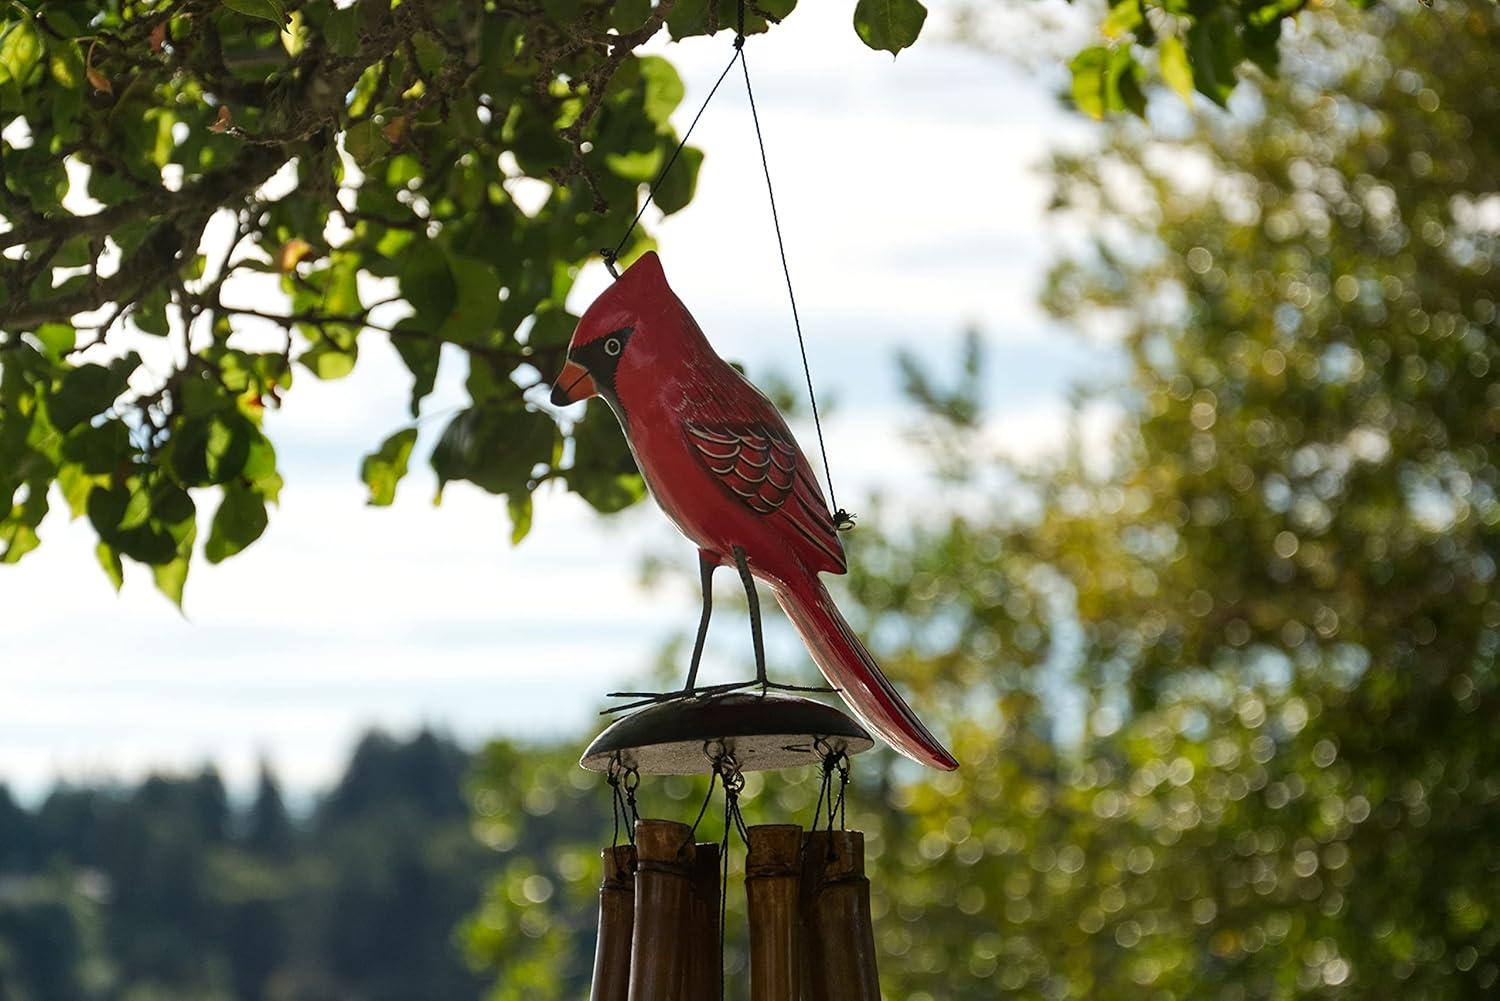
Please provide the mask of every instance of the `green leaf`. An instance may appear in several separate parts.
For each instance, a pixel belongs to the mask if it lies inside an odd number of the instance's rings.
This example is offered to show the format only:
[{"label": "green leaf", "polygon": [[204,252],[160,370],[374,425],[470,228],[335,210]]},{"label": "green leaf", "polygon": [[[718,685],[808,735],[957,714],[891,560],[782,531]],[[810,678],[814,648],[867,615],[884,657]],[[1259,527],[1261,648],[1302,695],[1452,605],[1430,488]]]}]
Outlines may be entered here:
[{"label": "green leaf", "polygon": [[357,345],[347,350],[343,350],[328,342],[322,342],[300,355],[298,361],[309,369],[319,378],[325,380],[334,380],[344,378],[352,372],[357,362]]},{"label": "green leaf", "polygon": [[97,426],[82,424],[67,435],[63,442],[61,453],[64,458],[78,465],[81,471],[91,475],[101,475],[113,473],[122,463],[128,463],[134,454],[129,432],[124,423],[118,420],[109,420]]},{"label": "green leaf", "polygon": [[76,346],[76,331],[71,325],[60,323],[46,323],[37,327],[33,332],[46,355],[54,361],[60,361]]},{"label": "green leaf", "polygon": [[236,484],[225,487],[224,495],[212,521],[210,534],[205,546],[205,555],[209,562],[216,564],[244,550],[262,535],[269,522],[264,498],[255,491]]},{"label": "green leaf", "polygon": [[283,482],[281,477],[277,471],[275,451],[270,441],[258,429],[254,429],[248,455],[241,476],[269,503],[277,502]]},{"label": "green leaf", "polygon": [[85,82],[85,68],[84,59],[79,45],[72,41],[60,42],[54,41],[50,53],[49,66],[54,80],[62,87],[69,90],[81,90]]},{"label": "green leaf", "polygon": [[382,133],[381,126],[372,119],[366,119],[351,127],[345,132],[344,139],[345,149],[362,170],[367,170],[389,151],[390,145]]},{"label": "green leaf", "polygon": [[323,28],[324,37],[330,49],[336,56],[347,57],[354,55],[359,45],[359,21],[360,13],[357,5],[333,10],[328,16]]},{"label": "green leaf", "polygon": [[86,511],[86,504],[89,494],[103,478],[86,472],[80,464],[69,462],[61,465],[57,470],[56,483],[68,505],[71,517],[76,518],[82,516]]},{"label": "green leaf", "polygon": [[512,522],[511,541],[513,545],[520,543],[530,531],[533,519],[533,502],[530,493],[513,493],[508,496],[507,501],[508,512]]},{"label": "green leaf", "polygon": [[1121,46],[1114,49],[1098,46],[1085,49],[1076,56],[1070,66],[1073,75],[1072,95],[1076,107],[1093,118],[1102,119],[1106,113],[1127,110],[1143,116],[1146,103],[1144,91],[1141,85],[1142,69],[1133,57],[1130,46]]},{"label": "green leaf", "polygon": [[478,259],[450,253],[448,263],[455,290],[455,299],[449,316],[438,332],[441,339],[461,344],[481,343],[486,340],[494,329],[500,306],[499,293],[501,286],[499,278],[493,267]]},{"label": "green leaf", "polygon": [[[666,17],[666,23],[672,40],[679,40],[685,37],[706,34],[709,26],[709,5],[716,0],[678,0]],[[720,27],[724,26],[721,21]]]},{"label": "green leaf", "polygon": [[1236,83],[1234,71],[1242,56],[1242,48],[1237,25],[1229,11],[1216,11],[1194,21],[1188,30],[1187,47],[1196,89],[1218,105],[1225,106]]},{"label": "green leaf", "polygon": [[23,556],[37,547],[41,543],[36,530],[49,509],[48,496],[49,476],[43,475],[27,480],[28,498],[20,505],[12,507],[6,516],[0,519],[0,563],[11,564],[18,562]]},{"label": "green leaf", "polygon": [[245,468],[256,429],[237,413],[187,419],[173,434],[169,442],[170,464],[180,483],[192,487],[223,483],[240,475]]},{"label": "green leaf", "polygon": [[147,291],[139,298],[137,307],[131,317],[136,327],[146,333],[162,337],[168,336],[170,329],[167,310],[169,302],[168,290],[164,285]]},{"label": "green leaf", "polygon": [[120,555],[116,550],[105,542],[101,541],[95,546],[95,554],[100,566],[105,572],[116,592],[120,591],[123,585],[123,567]]},{"label": "green leaf", "polygon": [[139,357],[133,352],[107,366],[91,363],[69,370],[63,377],[61,385],[49,400],[49,409],[53,422],[60,431],[66,432],[82,422],[90,420],[110,407],[126,388],[129,376],[139,364]]},{"label": "green leaf", "polygon": [[14,81],[20,86],[25,86],[32,72],[42,59],[45,49],[42,37],[29,19],[14,22],[0,39],[0,83]]},{"label": "green leaf", "polygon": [[421,402],[433,391],[441,360],[441,342],[416,330],[407,319],[398,323],[391,337],[392,343],[413,377],[413,383],[409,405],[409,413],[414,419],[420,415]]},{"label": "green leaf", "polygon": [[642,81],[643,110],[648,118],[660,127],[667,127],[670,123],[670,116],[685,97],[685,87],[677,71],[666,59],[655,56],[645,56],[637,60]]},{"label": "green leaf", "polygon": [[409,245],[400,260],[400,274],[401,294],[414,311],[413,324],[429,331],[436,331],[444,324],[453,310],[457,295],[457,288],[444,251],[439,245],[427,240],[417,240]]},{"label": "green leaf", "polygon": [[175,555],[153,563],[153,575],[157,588],[181,609],[184,589],[197,532],[194,504],[185,491],[170,489],[161,494],[154,505],[152,527],[165,532],[169,540],[175,544]]},{"label": "green leaf", "polygon": [[432,455],[431,464],[439,479],[439,500],[444,484],[454,480],[466,480],[493,494],[528,491],[533,468],[552,461],[558,437],[556,426],[549,416],[534,411],[489,406],[470,408],[457,415],[445,429]]},{"label": "green leaf", "polygon": [[373,506],[388,506],[393,503],[399,482],[407,473],[409,459],[417,439],[417,429],[408,428],[397,432],[386,439],[376,451],[366,456],[361,466],[361,478],[369,488],[370,494],[368,503]]},{"label": "green leaf", "polygon": [[583,418],[573,426],[571,434],[574,444],[573,463],[566,473],[568,487],[601,513],[613,513],[631,505],[644,497],[645,487],[618,423],[608,408],[592,406],[587,409]]},{"label": "green leaf", "polygon": [[286,25],[288,16],[280,0],[221,0],[224,6],[240,14],[269,21],[279,28]]},{"label": "green leaf", "polygon": [[1084,113],[1095,119],[1102,119],[1108,107],[1107,92],[1107,74],[1110,61],[1109,50],[1101,46],[1095,46],[1079,51],[1070,64],[1072,79],[1071,93],[1075,106]]},{"label": "green leaf", "polygon": [[535,311],[532,324],[526,336],[526,345],[534,351],[564,348],[569,342],[581,318],[569,312],[558,303],[545,302]]},{"label": "green leaf", "polygon": [[1189,63],[1186,49],[1180,37],[1173,35],[1160,38],[1157,47],[1160,70],[1163,80],[1185,101],[1191,103],[1194,87],[1192,68]]},{"label": "green leaf", "polygon": [[189,571],[189,557],[180,555],[166,563],[153,566],[153,578],[158,589],[165,595],[181,610],[186,579]]},{"label": "green leaf", "polygon": [[854,27],[861,40],[870,48],[895,54],[913,44],[919,35],[927,15],[927,9],[917,0],[859,0],[854,11]]},{"label": "green leaf", "polygon": [[329,315],[338,316],[358,316],[363,309],[357,288],[358,258],[348,254],[336,254],[334,264],[329,270],[329,276],[322,309]]},{"label": "green leaf", "polygon": [[663,214],[669,215],[686,207],[693,197],[704,156],[702,151],[693,147],[685,147],[661,182],[657,189],[654,201]]},{"label": "green leaf", "polygon": [[1131,47],[1123,45],[1112,52],[1107,80],[1109,106],[1112,111],[1125,109],[1143,118],[1146,108],[1146,98],[1142,83],[1144,70],[1134,58]]},{"label": "green leaf", "polygon": [[610,24],[621,33],[627,33],[642,27],[651,12],[651,0],[616,0],[610,5],[609,12]]},{"label": "green leaf", "polygon": [[1121,0],[1113,5],[1101,25],[1103,33],[1109,38],[1118,39],[1136,30],[1143,22],[1141,4],[1136,0]]}]

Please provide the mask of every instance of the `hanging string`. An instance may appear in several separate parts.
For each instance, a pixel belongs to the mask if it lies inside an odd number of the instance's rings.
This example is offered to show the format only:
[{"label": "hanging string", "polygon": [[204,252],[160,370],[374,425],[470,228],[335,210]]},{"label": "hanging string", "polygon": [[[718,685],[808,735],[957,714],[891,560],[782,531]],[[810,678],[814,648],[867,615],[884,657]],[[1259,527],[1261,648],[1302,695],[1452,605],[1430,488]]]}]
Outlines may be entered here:
[{"label": "hanging string", "polygon": [[727,924],[727,906],[729,867],[729,855],[731,824],[731,799],[728,785],[726,783],[725,792],[724,821],[720,851],[721,855],[721,878],[719,904],[719,936],[721,967],[719,979],[720,983],[720,1001],[724,1001],[727,979],[724,974],[724,958]]},{"label": "hanging string", "polygon": [[[836,764],[839,774],[839,787],[837,803],[839,830],[847,830],[846,795],[850,779],[850,763],[846,751],[840,750]],[[830,807],[830,830],[832,826],[834,808]]]},{"label": "hanging string", "polygon": [[[753,93],[747,62],[742,47],[738,52],[765,178],[773,223],[800,351],[813,416],[829,494],[829,500],[834,512],[832,516],[833,526],[836,531],[845,531],[855,526],[855,516],[838,505],[835,492],[803,333],[798,312],[777,209],[765,145]],[[743,18],[744,5],[742,0],[740,6],[741,22]]]},{"label": "hanging string", "polygon": [[[814,750],[822,750],[820,787],[811,828],[814,833],[818,831],[826,802],[828,831],[832,833],[836,819],[841,830],[847,828],[846,797],[850,776],[850,766],[847,752],[841,748],[834,748],[818,737],[814,742]],[[839,774],[839,787],[836,795],[832,786],[834,772]]]},{"label": "hanging string", "polygon": [[[719,980],[721,988],[720,1001],[724,1001],[726,980],[723,969],[724,955],[723,945],[726,939],[729,856],[732,832],[737,830],[748,849],[748,833],[739,806],[739,795],[746,783],[734,755],[721,747],[713,758],[712,775],[722,781],[724,792],[723,830],[720,848],[721,862],[719,908],[719,934],[721,967]],[[700,821],[708,803],[707,798],[699,816]],[[711,776],[709,791],[711,797],[714,780]]]},{"label": "hanging string", "polygon": [[646,198],[615,248],[603,248],[600,252],[606,266],[612,277],[618,279],[619,275],[617,268],[618,255],[622,251],[640,222],[647,209],[652,203],[660,186],[686,146],[693,131],[719,88],[742,53],[743,28],[736,39],[734,54],[719,76],[668,160],[650,187]]},{"label": "hanging string", "polygon": [[636,790],[639,786],[640,778],[638,769],[634,766],[629,766],[624,773],[624,780],[625,800],[628,807],[631,826],[631,843],[634,844],[634,827],[640,820],[636,797]]},{"label": "hanging string", "polygon": [[838,505],[803,332],[794,293],[764,140],[744,52],[746,4],[741,0],[737,7],[737,33],[733,41],[734,53],[705,98],[679,143],[650,187],[646,198],[619,242],[612,248],[602,248],[600,252],[609,273],[616,279],[620,277],[617,265],[619,256],[654,199],[660,186],[686,146],[693,131],[725,79],[738,60],[741,67],[767,188],[770,209],[791,310],[828,490],[832,524],[835,531],[847,531],[855,526],[855,515]]},{"label": "hanging string", "polygon": [[710,773],[710,780],[705,797],[699,812],[689,832],[688,837],[689,842],[695,841],[696,832],[709,806],[719,774],[717,767]]},{"label": "hanging string", "polygon": [[612,788],[612,802],[613,830],[611,846],[612,850],[618,848],[619,844],[621,801],[619,794],[617,779],[611,774],[607,780]]},{"label": "hanging string", "polygon": [[619,846],[619,837],[622,818],[625,822],[629,845],[635,845],[635,825],[639,820],[635,791],[639,784],[639,770],[634,766],[625,766],[617,753],[611,760],[606,777],[607,782],[611,788],[614,829],[612,837],[612,848]]},{"label": "hanging string", "polygon": [[813,744],[814,750],[820,753],[822,766],[819,793],[810,827],[812,832],[817,833],[825,801],[829,803],[831,825],[832,805],[831,783],[832,779],[832,748],[820,737],[815,737]]}]

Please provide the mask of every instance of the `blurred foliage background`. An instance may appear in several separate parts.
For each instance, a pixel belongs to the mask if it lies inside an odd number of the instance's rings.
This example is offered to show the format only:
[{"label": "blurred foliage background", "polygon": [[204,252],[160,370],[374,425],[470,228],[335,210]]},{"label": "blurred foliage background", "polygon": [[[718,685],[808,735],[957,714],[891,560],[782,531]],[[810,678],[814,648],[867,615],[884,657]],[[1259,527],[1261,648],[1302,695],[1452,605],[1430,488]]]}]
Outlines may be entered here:
[{"label": "blurred foliage background", "polygon": [[[953,376],[905,364],[921,438],[951,505],[916,522],[878,511],[852,539],[846,605],[886,666],[965,763],[958,773],[933,777],[880,752],[857,759],[849,824],[867,832],[884,987],[890,999],[1487,998],[1500,991],[1500,693],[1497,689],[1500,365],[1500,9],[1486,0],[1374,7],[1356,19],[1306,14],[1275,79],[1251,73],[1224,111],[1176,102],[1103,126],[1098,147],[1059,155],[1053,166],[1060,226],[1077,237],[1045,293],[1058,320],[1129,358],[1125,382],[1081,392],[1072,446],[1050,463],[1024,468],[994,453],[985,431],[978,344]],[[586,990],[600,847],[610,839],[607,790],[574,766],[582,734],[549,748],[492,743],[468,769],[469,816],[457,797],[463,756],[422,737],[424,766],[382,768],[405,779],[366,785],[352,776],[301,826],[228,814],[212,777],[114,794],[61,790],[35,813],[0,805],[0,998],[578,998]],[[747,795],[750,822],[810,819],[815,776],[753,776]],[[690,819],[703,787],[690,781],[646,783],[646,811]],[[232,952],[253,941],[283,943],[247,965]],[[1107,441],[1087,433],[1088,414],[1112,416]]]},{"label": "blurred foliage background", "polygon": [[[1087,236],[1055,271],[1046,299],[1060,320],[1129,354],[1129,382],[1084,395],[1073,449],[1053,464],[1024,470],[987,454],[977,353],[953,380],[907,364],[908,383],[927,413],[919,428],[956,509],[917,524],[856,533],[849,590],[883,662],[950,739],[963,768],[947,777],[912,772],[888,756],[857,759],[851,823],[868,834],[884,987],[889,998],[1484,998],[1500,990],[1500,743],[1497,447],[1500,349],[1500,18],[1492,3],[1385,7],[1356,22],[1308,16],[1276,79],[1245,86],[1227,116],[1203,107],[1113,123],[1099,147],[1056,160],[1057,210]],[[482,759],[480,829],[510,857],[469,937],[499,971],[494,998],[579,996],[586,975],[597,840],[578,836],[580,817],[603,815],[600,790],[574,790],[566,751],[517,781],[529,756],[497,746]],[[764,776],[752,787],[751,821],[810,819],[817,778]],[[647,809],[690,819],[698,789],[647,786]],[[1085,434],[1083,413],[1102,404],[1120,417],[1105,446]]]}]

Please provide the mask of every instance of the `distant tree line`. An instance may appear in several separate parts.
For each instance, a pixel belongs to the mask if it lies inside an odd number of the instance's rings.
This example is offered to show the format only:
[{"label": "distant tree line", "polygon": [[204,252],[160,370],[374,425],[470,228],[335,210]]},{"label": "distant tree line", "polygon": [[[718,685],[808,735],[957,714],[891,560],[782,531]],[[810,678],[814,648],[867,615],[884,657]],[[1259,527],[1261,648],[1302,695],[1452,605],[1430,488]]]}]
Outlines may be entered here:
[{"label": "distant tree line", "polygon": [[23,806],[0,784],[0,998],[4,1001],[168,1001],[477,998],[482,982],[467,969],[453,929],[476,902],[491,857],[471,835],[462,783],[469,756],[450,740],[425,731],[404,742],[375,732],[362,739],[339,782],[302,817],[289,812],[274,774],[264,769],[253,801],[236,809],[214,768],[183,777],[152,776],[133,787],[60,786],[32,809]]}]

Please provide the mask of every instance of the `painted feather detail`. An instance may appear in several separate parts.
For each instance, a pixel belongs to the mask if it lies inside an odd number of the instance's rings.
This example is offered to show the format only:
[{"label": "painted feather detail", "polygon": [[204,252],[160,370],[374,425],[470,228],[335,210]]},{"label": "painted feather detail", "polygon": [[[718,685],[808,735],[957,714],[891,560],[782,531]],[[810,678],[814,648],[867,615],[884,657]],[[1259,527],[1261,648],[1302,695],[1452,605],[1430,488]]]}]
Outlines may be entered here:
[{"label": "painted feather detail", "polygon": [[767,515],[780,509],[792,493],[796,478],[796,445],[783,435],[765,426],[733,428],[723,426],[711,427],[688,422],[685,426],[690,440],[707,468],[747,506],[758,514]]},{"label": "painted feather detail", "polygon": [[800,458],[797,446],[788,433],[766,423],[704,425],[687,420],[683,425],[700,461],[728,491],[753,512],[762,516],[783,515],[800,536],[833,562],[841,573],[845,557],[818,487]]}]

